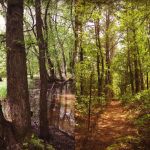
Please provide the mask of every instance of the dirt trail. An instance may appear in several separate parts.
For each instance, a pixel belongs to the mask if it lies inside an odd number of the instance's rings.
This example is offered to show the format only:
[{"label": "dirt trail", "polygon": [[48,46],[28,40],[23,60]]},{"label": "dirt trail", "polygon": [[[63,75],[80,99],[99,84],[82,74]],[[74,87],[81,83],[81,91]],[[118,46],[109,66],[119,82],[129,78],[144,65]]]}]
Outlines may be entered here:
[{"label": "dirt trail", "polygon": [[117,138],[124,137],[124,136],[136,134],[136,130],[132,124],[131,124],[127,118],[128,116],[128,112],[126,111],[125,110],[119,101],[111,101],[106,108],[106,109],[102,115],[98,118],[97,125],[94,132],[87,143],[85,144],[83,149],[86,150],[104,150],[114,142]]}]

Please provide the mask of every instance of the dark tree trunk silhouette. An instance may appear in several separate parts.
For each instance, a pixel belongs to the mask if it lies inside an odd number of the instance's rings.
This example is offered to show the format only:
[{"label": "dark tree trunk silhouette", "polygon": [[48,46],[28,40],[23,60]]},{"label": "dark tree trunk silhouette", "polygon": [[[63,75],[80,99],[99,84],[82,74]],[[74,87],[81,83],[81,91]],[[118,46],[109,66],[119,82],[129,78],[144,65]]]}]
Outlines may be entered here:
[{"label": "dark tree trunk silhouette", "polygon": [[149,89],[149,73],[147,71],[146,76],[147,89]]},{"label": "dark tree trunk silhouette", "polygon": [[41,0],[35,0],[36,19],[36,22],[37,38],[39,50],[39,61],[40,77],[40,82],[41,80],[40,87],[40,137],[46,139],[48,136],[48,124],[47,103],[47,75],[45,62],[46,52],[46,47],[42,31],[42,26],[41,9]]},{"label": "dark tree trunk silhouette", "polygon": [[140,72],[139,67],[139,61],[138,50],[138,46],[136,42],[136,31],[134,27],[134,25],[132,31],[133,31],[133,35],[134,49],[135,50],[134,53],[134,68],[135,82],[135,91],[136,93],[140,92],[141,88]]},{"label": "dark tree trunk silhouette", "polygon": [[134,55],[134,70],[135,84],[135,91],[137,94],[140,90],[140,86],[139,73],[138,64],[137,57],[138,56]]},{"label": "dark tree trunk silhouette", "polygon": [[[82,67],[81,69],[80,82],[80,94],[83,95],[84,93],[84,84],[83,86],[84,82],[83,84],[83,78]],[[80,59],[81,65],[84,59],[83,48],[81,46],[80,51]]]},{"label": "dark tree trunk silhouette", "polygon": [[30,111],[29,98],[28,89],[27,74],[26,57],[24,40],[23,29],[23,0],[8,0],[7,14],[6,29],[6,37],[7,57],[7,94],[8,102],[10,106],[11,116],[12,122],[15,128],[15,132],[17,136],[22,137],[27,133],[30,128],[31,124]]}]

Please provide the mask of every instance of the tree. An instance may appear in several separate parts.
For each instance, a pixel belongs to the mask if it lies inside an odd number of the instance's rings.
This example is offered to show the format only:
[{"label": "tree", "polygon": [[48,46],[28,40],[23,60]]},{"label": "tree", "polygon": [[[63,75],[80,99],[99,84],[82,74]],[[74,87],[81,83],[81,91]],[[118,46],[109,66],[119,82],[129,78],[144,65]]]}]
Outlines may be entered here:
[{"label": "tree", "polygon": [[20,137],[20,138],[25,136],[25,135],[29,130],[31,125],[30,110],[29,98],[28,89],[27,74],[26,57],[25,46],[24,42],[23,27],[23,8],[24,10],[23,4],[23,0],[17,1],[19,0],[8,0],[7,12],[6,33],[6,38],[7,58],[7,94],[8,102],[10,107],[11,115],[12,122],[15,128],[15,131],[16,135]]},{"label": "tree", "polygon": [[44,40],[42,26],[41,9],[41,0],[35,0],[35,4],[36,20],[37,39],[39,50],[39,61],[40,79],[40,137],[43,138],[47,138],[48,136],[48,122],[47,115],[48,117],[47,110],[47,74],[45,62],[46,54],[46,44]]},{"label": "tree", "polygon": [[[100,26],[99,24],[100,20],[98,17],[95,22],[95,31],[96,45],[98,49],[97,54],[97,69],[98,85],[98,96],[101,96],[102,95],[103,87],[104,70],[104,61],[102,49],[100,35]],[[100,71],[100,65],[102,66],[101,69],[102,68]]]}]

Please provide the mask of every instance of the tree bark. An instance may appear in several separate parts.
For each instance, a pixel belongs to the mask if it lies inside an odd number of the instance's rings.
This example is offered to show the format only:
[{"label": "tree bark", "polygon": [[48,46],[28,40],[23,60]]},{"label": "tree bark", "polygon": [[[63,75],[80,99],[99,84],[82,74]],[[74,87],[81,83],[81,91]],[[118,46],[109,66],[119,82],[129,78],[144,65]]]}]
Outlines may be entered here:
[{"label": "tree bark", "polygon": [[139,60],[138,56],[139,58],[138,51],[138,46],[136,42],[136,31],[133,25],[133,35],[134,49],[135,50],[134,53],[134,65],[135,73],[134,71],[135,75],[135,91],[136,93],[140,92],[141,88],[140,72],[139,67]]},{"label": "tree bark", "polygon": [[135,72],[134,70],[135,80],[135,91],[137,94],[140,90],[140,85],[139,74],[138,63],[136,53],[134,56],[134,68]]},{"label": "tree bark", "polygon": [[[82,67],[81,69],[80,72],[81,70],[80,81],[80,94],[83,95],[84,93],[84,86],[83,81],[84,83],[83,78]],[[82,63],[84,59],[83,48],[81,46],[80,51],[80,62],[82,65]]]},{"label": "tree bark", "polygon": [[37,35],[37,39],[39,50],[39,60],[40,78],[40,82],[41,80],[40,87],[40,137],[46,139],[48,136],[48,124],[47,103],[47,75],[45,62],[46,54],[46,47],[43,35],[42,26],[41,9],[41,0],[35,0],[35,4],[36,18],[36,25]]},{"label": "tree bark", "polygon": [[[96,45],[98,49],[97,56],[97,69],[98,83],[98,96],[101,96],[103,89],[103,85],[104,71],[104,60],[102,51],[101,44],[100,35],[98,34],[100,34],[99,19],[97,19],[95,23],[95,34],[96,38],[95,36],[96,40]],[[100,63],[101,65],[101,70],[100,69]],[[100,70],[101,72],[100,74]]]},{"label": "tree bark", "polygon": [[146,75],[146,79],[147,87],[147,91],[149,88],[149,73],[147,71]]},{"label": "tree bark", "polygon": [[31,126],[30,110],[29,97],[28,89],[27,74],[26,57],[24,40],[23,29],[23,0],[8,0],[7,14],[6,31],[6,37],[7,57],[7,94],[8,102],[10,106],[11,116],[12,122],[15,128],[16,135],[19,137],[24,137],[25,135],[29,130]]},{"label": "tree bark", "polygon": [[[80,63],[82,66],[84,59],[84,50],[82,46],[82,39],[83,31],[82,22],[80,21],[78,25],[78,34],[79,32],[78,38],[79,42],[78,40],[78,44],[79,58]],[[83,78],[84,80],[83,75],[83,70],[81,66],[80,70],[81,74],[80,75],[80,94],[83,95],[84,93],[84,83]]]}]

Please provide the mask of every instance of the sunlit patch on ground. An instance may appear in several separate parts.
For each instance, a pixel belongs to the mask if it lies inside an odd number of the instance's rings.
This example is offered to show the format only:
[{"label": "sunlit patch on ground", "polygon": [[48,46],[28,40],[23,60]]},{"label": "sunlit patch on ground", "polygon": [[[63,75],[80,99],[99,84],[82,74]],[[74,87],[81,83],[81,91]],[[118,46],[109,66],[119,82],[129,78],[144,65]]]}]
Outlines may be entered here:
[{"label": "sunlit patch on ground", "polygon": [[87,131],[85,135],[82,135],[83,132],[81,131],[80,130],[81,134],[79,133],[80,136],[77,135],[76,139],[80,142],[82,143],[78,144],[77,150],[81,149],[88,150],[92,149],[97,150],[104,150],[109,146],[115,142],[115,140],[121,137],[136,135],[137,134],[137,130],[129,121],[127,117],[128,114],[121,105],[119,101],[112,101],[106,108],[104,112],[101,116],[100,113],[96,123],[96,127],[94,129],[92,133],[91,133]]}]

